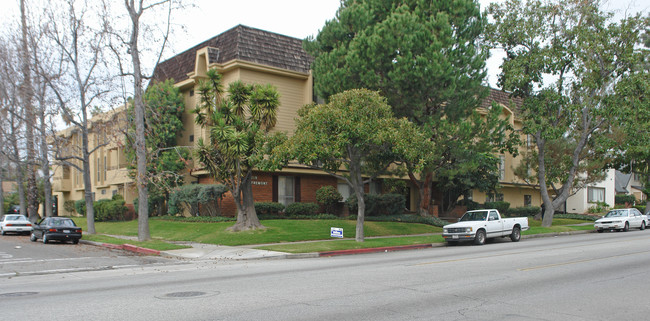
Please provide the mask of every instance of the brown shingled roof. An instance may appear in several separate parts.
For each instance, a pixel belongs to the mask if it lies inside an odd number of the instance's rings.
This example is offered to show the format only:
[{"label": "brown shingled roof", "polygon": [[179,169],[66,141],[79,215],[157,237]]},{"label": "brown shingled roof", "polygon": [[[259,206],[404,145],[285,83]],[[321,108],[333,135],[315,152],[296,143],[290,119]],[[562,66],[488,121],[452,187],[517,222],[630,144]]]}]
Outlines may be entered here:
[{"label": "brown shingled roof", "polygon": [[497,89],[489,88],[489,93],[487,97],[482,101],[480,107],[488,109],[491,105],[493,101],[494,102],[501,104],[510,108],[515,115],[520,115],[520,109],[523,103],[522,99],[518,97],[512,97],[510,93]]},{"label": "brown shingled roof", "polygon": [[178,82],[188,79],[187,74],[194,70],[196,51],[205,47],[212,47],[209,51],[210,62],[223,63],[236,59],[299,72],[309,72],[313,58],[306,53],[302,46],[302,40],[242,25],[238,25],[171,58],[161,63],[156,67],[153,79],[161,81],[171,78]]}]

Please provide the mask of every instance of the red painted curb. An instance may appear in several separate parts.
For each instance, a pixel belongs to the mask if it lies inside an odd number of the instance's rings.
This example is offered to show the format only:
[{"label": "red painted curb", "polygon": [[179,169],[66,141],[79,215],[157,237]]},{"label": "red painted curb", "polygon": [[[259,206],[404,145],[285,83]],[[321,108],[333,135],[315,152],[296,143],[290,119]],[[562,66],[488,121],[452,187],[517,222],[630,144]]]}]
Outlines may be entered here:
[{"label": "red painted curb", "polygon": [[133,252],[144,254],[153,255],[160,255],[160,251],[136,246],[129,244],[124,244],[122,249],[127,250]]},{"label": "red painted curb", "polygon": [[123,246],[121,245],[106,243],[105,243],[100,244],[104,247],[115,249],[123,250]]},{"label": "red painted curb", "polygon": [[394,246],[390,247],[370,248],[344,250],[330,251],[320,252],[319,255],[321,257],[358,254],[382,252],[395,251],[427,248],[431,248],[433,244],[420,244],[416,245]]}]

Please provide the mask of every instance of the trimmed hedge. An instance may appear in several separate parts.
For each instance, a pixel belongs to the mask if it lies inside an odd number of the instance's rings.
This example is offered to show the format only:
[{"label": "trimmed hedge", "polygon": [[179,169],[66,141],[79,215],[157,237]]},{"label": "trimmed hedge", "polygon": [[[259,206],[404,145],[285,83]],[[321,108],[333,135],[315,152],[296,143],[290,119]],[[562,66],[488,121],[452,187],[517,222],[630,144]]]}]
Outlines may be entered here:
[{"label": "trimmed hedge", "polygon": [[[441,227],[450,223],[437,217],[425,217],[417,215],[409,214],[401,214],[403,215],[380,216],[375,216],[365,217],[365,221],[375,221],[394,222],[417,223],[430,225],[434,226]],[[351,220],[356,220],[357,216],[355,215],[351,215],[347,218]]]},{"label": "trimmed hedge", "polygon": [[536,215],[540,213],[542,208],[538,207],[519,207],[515,208],[509,208],[505,215],[511,217],[521,217],[526,216],[531,217]]},{"label": "trimmed hedge", "polygon": [[573,219],[589,221],[595,221],[601,217],[596,216],[580,214],[554,214],[553,217],[554,218]]},{"label": "trimmed hedge", "polygon": [[[365,208],[365,217],[374,216],[383,216],[400,215],[404,214],[405,205],[406,201],[404,195],[398,194],[387,194],[364,194]],[[358,210],[356,195],[351,195],[346,201],[350,213],[356,213]]]},{"label": "trimmed hedge", "polygon": [[286,207],[282,204],[277,202],[255,202],[254,204],[255,210],[258,215],[279,215],[279,213],[284,211]]},{"label": "trimmed hedge", "polygon": [[622,204],[620,205],[626,204],[626,203],[631,205],[636,203],[636,199],[634,195],[615,195],[615,204]]},{"label": "trimmed hedge", "polygon": [[303,215],[310,216],[314,216],[318,213],[319,205],[315,203],[292,203],[286,206],[285,213],[288,217],[294,217]]},{"label": "trimmed hedge", "polygon": [[236,221],[236,217],[221,217],[195,216],[191,217],[179,216],[166,215],[166,216],[153,217],[150,219],[162,220],[167,221],[190,222],[216,223],[217,222],[227,222]]}]

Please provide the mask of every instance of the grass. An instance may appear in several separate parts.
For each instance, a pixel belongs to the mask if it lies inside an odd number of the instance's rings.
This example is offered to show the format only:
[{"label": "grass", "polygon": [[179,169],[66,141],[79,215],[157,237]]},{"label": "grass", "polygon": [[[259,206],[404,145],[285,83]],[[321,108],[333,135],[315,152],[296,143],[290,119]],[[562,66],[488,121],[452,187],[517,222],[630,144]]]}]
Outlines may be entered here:
[{"label": "grass", "polygon": [[[95,222],[96,235],[84,234],[84,239],[104,243],[121,244],[125,243],[158,250],[170,250],[184,247],[165,241],[185,241],[233,246],[260,244],[255,248],[292,253],[303,253],[391,246],[438,243],[445,242],[440,235],[442,229],[431,225],[412,223],[365,221],[364,226],[365,243],[354,242],[356,221],[346,220],[265,220],[261,222],[267,229],[234,233],[226,230],[234,222],[215,222],[217,223],[168,221],[153,218],[149,222],[152,241],[140,242],[106,236],[105,234],[112,235],[137,236],[137,221],[117,222]],[[570,224],[582,224],[584,220],[558,218],[553,220],[553,226],[549,228],[541,227],[541,221],[529,220],[530,229],[521,234],[526,235],[567,232],[593,229],[593,225],[577,226]],[[344,228],[344,239],[331,239],[330,234],[330,227]],[[86,218],[73,218],[81,228],[87,229]]]},{"label": "grass", "polygon": [[179,249],[190,248],[190,246],[180,245],[175,244],[163,241],[164,240],[153,240],[142,242],[112,237],[104,235],[94,234],[96,235],[84,234],[83,239],[85,240],[102,243],[117,244],[119,245],[124,244],[129,244],[134,245],[140,247],[162,251]]}]

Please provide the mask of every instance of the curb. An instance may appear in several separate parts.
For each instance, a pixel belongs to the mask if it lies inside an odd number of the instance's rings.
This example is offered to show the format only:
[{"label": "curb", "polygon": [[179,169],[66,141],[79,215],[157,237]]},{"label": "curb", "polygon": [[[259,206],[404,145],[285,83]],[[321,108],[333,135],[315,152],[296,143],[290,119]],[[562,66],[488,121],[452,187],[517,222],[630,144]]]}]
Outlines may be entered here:
[{"label": "curb", "polygon": [[80,240],[81,243],[86,244],[105,247],[108,248],[120,250],[124,250],[136,253],[147,255],[154,255],[159,256],[161,251],[140,247],[129,244],[123,244],[121,245],[106,243],[93,242],[93,241]]},{"label": "curb", "polygon": [[[362,254],[411,250],[445,246],[447,244],[443,243],[437,243],[384,247],[329,251],[305,253],[288,253],[284,256],[277,256],[272,258],[300,259],[303,258],[312,258]],[[151,255],[178,258],[182,256],[172,255],[166,252],[136,246],[129,244],[125,244],[121,245],[83,240],[80,240],[80,243],[104,247],[119,250],[123,250],[145,255]],[[522,239],[533,238],[553,237],[571,235],[594,233],[594,230],[586,230],[582,231],[577,231],[526,235],[522,235]],[[262,258],[247,258],[250,259],[264,259]]]}]

